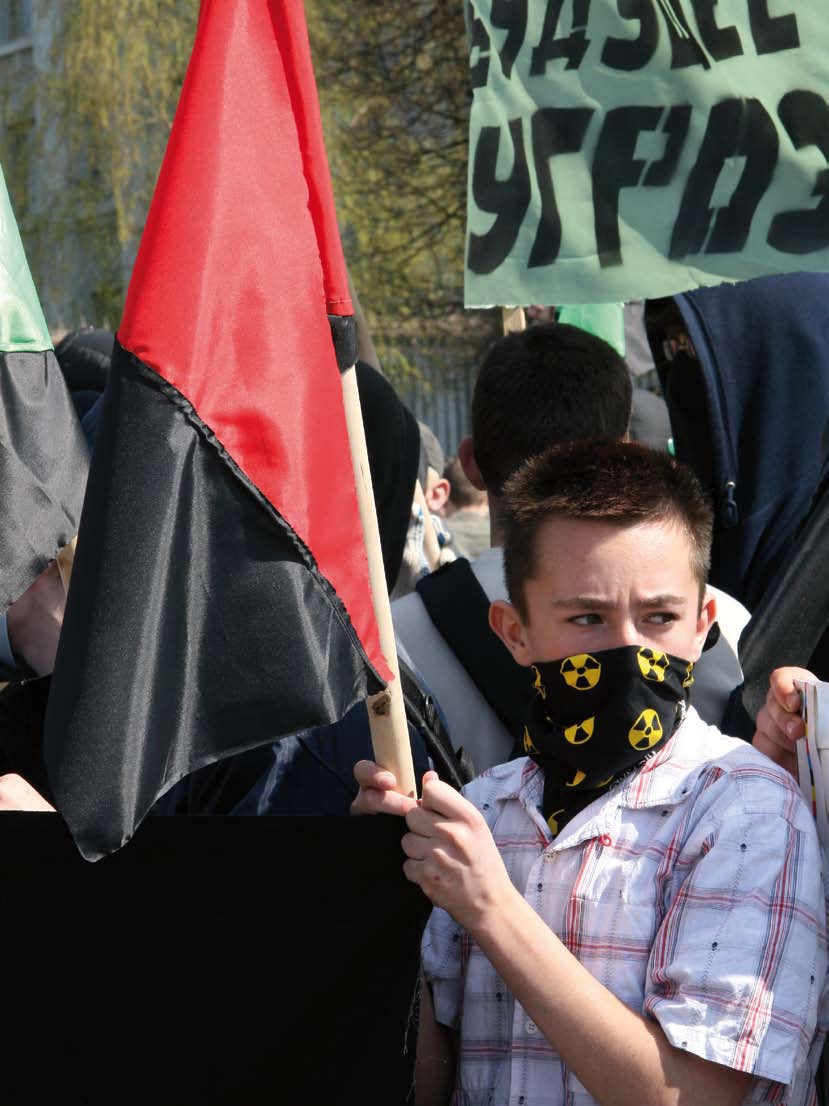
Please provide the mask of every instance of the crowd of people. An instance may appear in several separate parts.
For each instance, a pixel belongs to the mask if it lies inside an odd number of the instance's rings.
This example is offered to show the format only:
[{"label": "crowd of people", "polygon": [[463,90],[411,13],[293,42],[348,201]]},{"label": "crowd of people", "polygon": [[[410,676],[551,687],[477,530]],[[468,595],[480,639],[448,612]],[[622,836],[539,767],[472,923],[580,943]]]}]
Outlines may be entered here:
[{"label": "crowd of people", "polygon": [[[741,558],[751,569],[751,589],[715,587],[709,579],[713,547],[720,579],[734,580],[715,479],[685,463],[666,402],[642,388],[623,357],[600,338],[546,315],[493,343],[477,370],[469,434],[446,451],[431,429],[415,419],[377,367],[359,361],[357,375],[416,775],[423,785],[418,799],[400,794],[393,774],[374,762],[366,705],[358,704],[340,721],[208,766],[183,780],[158,803],[155,814],[387,814],[406,819],[404,872],[435,905],[423,938],[415,1096],[418,1104],[660,1103],[770,1101],[797,1105],[813,1102],[827,1015],[826,911],[821,848],[813,815],[794,778],[793,748],[804,732],[797,681],[815,677],[799,666],[769,672],[766,702],[753,719],[743,709],[739,640],[752,615],[745,603],[785,560],[810,501],[758,576],[763,533]],[[66,594],[56,564],[8,609],[0,627],[0,659],[6,681],[48,674],[53,666]],[[87,329],[66,337],[56,350],[92,448],[113,335]],[[669,398],[684,397],[699,354],[680,314],[651,308],[653,365],[667,373],[659,351],[671,352]],[[12,771],[0,778],[0,809],[50,809],[39,779]]]}]

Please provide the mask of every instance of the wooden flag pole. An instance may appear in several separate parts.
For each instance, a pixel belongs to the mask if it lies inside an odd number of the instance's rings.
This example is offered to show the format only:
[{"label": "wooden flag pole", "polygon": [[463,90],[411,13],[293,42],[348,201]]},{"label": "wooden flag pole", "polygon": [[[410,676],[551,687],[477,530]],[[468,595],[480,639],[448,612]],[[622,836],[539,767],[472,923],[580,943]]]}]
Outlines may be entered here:
[{"label": "wooden flag pole", "polygon": [[[349,293],[353,303],[357,340],[357,359],[368,363],[384,376],[382,366],[349,271],[348,276]],[[440,547],[419,479],[415,486],[414,500],[421,509],[424,523],[424,536],[423,549],[430,572],[435,570],[440,562]]]},{"label": "wooden flag pole", "polygon": [[502,325],[504,334],[515,332],[523,332],[526,328],[526,317],[524,309],[521,305],[516,307],[502,307]]},{"label": "wooden flag pole", "polygon": [[368,698],[367,703],[375,762],[394,773],[401,793],[412,796],[417,793],[397,658],[395,638],[384,568],[355,368],[353,366],[342,374],[343,395],[360,515],[363,528],[369,571],[369,578],[382,653],[394,677],[385,690]]},{"label": "wooden flag pole", "polygon": [[70,540],[70,541],[57,555],[56,561],[65,592],[68,592],[73,565],[77,541],[77,535]]}]

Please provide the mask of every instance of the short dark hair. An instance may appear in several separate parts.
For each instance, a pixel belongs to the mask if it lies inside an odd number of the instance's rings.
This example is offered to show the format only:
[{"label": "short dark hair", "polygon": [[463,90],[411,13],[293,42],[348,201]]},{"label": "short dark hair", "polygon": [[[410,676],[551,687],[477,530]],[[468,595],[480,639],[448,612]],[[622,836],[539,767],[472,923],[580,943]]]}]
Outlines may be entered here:
[{"label": "short dark hair", "polygon": [[674,520],[685,529],[690,542],[692,568],[700,586],[699,599],[701,605],[710,564],[713,512],[705,493],[691,470],[662,451],[653,450],[634,442],[579,441],[553,448],[527,461],[506,484],[503,497],[504,561],[508,596],[524,621],[528,620],[523,583],[535,575],[537,530],[549,519],[558,518],[612,522],[621,526]]},{"label": "short dark hair", "polygon": [[442,474],[450,483],[449,501],[458,509],[485,504],[487,500],[486,492],[474,486],[464,471],[461,461],[457,456],[449,457]]},{"label": "short dark hair", "polygon": [[533,326],[522,332],[511,333],[493,343],[482,362],[475,385],[472,403],[472,435],[475,458],[487,490],[499,496],[507,479],[523,462],[555,444],[585,438],[622,438],[627,432],[631,409],[632,387],[629,370],[623,358],[606,342],[582,329],[564,324],[552,323]]}]

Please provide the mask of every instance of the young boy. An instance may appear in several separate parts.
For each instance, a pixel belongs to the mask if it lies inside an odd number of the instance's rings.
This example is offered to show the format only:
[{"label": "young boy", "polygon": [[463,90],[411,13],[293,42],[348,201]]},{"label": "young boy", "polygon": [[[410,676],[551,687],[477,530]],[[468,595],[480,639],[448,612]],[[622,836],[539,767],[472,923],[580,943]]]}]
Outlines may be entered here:
[{"label": "young boy", "polygon": [[816,1021],[826,975],[825,911],[820,852],[812,816],[790,776],[749,746],[705,725],[687,702],[694,670],[716,612],[705,591],[711,532],[711,512],[691,474],[668,457],[631,444],[580,443],[534,458],[511,479],[505,494],[505,569],[510,600],[492,604],[491,625],[527,671],[535,692],[525,735],[526,757],[495,767],[459,794],[427,773],[419,805],[387,791],[389,774],[363,764],[357,809],[408,810],[404,871],[436,904],[423,941],[424,998],[418,1054],[417,1103],[454,1103],[522,1106],[667,1103],[811,1102],[822,1035]]}]

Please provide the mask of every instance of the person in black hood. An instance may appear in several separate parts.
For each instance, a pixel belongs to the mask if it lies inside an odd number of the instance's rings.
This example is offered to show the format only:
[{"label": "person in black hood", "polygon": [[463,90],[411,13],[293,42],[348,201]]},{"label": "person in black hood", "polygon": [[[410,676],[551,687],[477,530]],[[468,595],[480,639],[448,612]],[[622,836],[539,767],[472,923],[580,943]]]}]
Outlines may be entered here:
[{"label": "person in black hood", "polygon": [[400,570],[420,457],[420,433],[414,416],[399,398],[390,382],[370,365],[362,361],[356,361],[356,372],[381,543],[387,587],[391,593]]},{"label": "person in black hood", "polygon": [[669,408],[676,455],[692,467],[715,504],[715,524],[710,581],[754,610],[791,546],[827,468],[829,414],[829,274],[789,274],[699,290],[648,303],[646,316],[649,338]]},{"label": "person in black hood", "polygon": [[86,326],[71,331],[58,341],[55,347],[55,355],[58,361],[88,442],[92,445],[102,404],[102,398],[108,378],[115,335],[111,330]]}]

